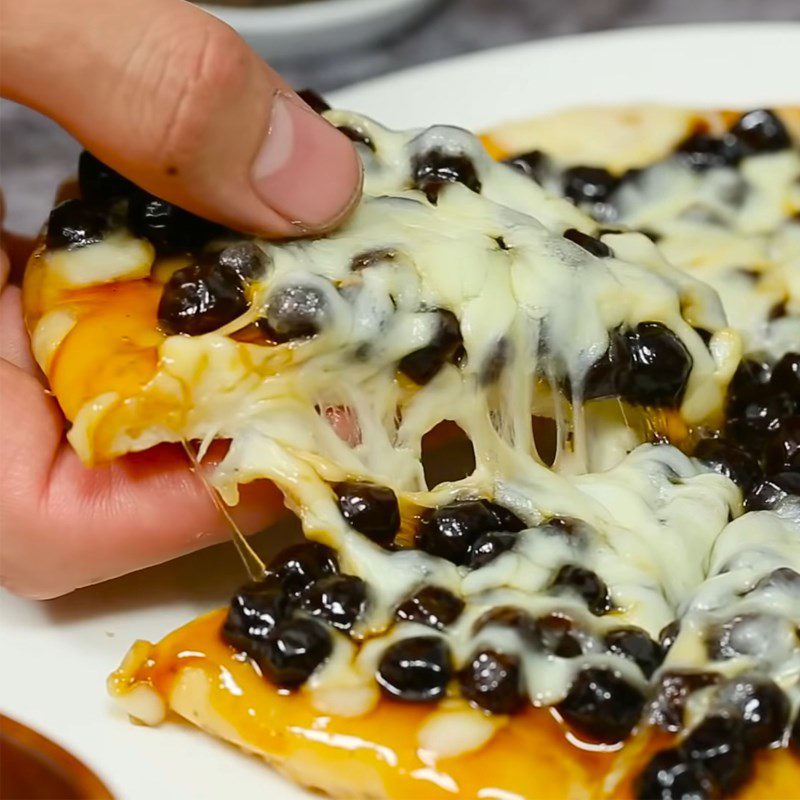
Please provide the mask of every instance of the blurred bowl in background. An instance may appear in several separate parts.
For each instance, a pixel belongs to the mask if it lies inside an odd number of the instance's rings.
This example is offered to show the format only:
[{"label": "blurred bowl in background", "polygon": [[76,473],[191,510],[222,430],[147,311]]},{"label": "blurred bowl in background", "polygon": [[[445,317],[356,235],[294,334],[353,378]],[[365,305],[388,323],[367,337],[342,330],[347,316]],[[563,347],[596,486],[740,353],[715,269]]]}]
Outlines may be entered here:
[{"label": "blurred bowl in background", "polygon": [[269,60],[294,59],[331,53],[353,47],[363,46],[400,30],[421,15],[423,11],[437,4],[439,0],[292,0],[230,0],[230,4],[199,3],[199,5],[237,30],[257,52]]}]

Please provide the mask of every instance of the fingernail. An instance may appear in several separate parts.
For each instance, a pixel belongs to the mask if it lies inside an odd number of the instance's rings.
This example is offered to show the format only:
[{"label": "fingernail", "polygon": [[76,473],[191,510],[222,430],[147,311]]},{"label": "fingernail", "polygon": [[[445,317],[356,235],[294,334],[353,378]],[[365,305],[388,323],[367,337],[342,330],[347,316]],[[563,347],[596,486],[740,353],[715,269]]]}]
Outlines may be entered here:
[{"label": "fingernail", "polygon": [[255,191],[265,204],[302,230],[329,227],[345,216],[357,200],[360,193],[361,163],[351,142],[331,125],[290,94],[279,92],[274,97],[270,125],[267,137],[253,163],[251,177]]}]

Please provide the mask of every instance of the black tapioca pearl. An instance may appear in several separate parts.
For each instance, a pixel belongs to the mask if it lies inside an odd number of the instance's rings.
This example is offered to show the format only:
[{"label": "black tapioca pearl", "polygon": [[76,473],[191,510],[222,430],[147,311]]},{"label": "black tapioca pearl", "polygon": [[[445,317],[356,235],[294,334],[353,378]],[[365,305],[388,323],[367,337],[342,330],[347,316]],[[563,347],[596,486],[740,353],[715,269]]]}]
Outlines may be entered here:
[{"label": "black tapioca pearl", "polygon": [[462,695],[481,708],[496,714],[511,714],[521,709],[524,699],[521,687],[521,666],[519,658],[513,655],[500,653],[493,650],[481,650],[473,654],[465,666],[459,671],[458,678]]},{"label": "black tapioca pearl", "polygon": [[541,150],[534,150],[529,152],[520,154],[502,162],[537,182],[542,184],[550,168],[550,160]]},{"label": "black tapioca pearl", "polygon": [[480,500],[484,506],[493,516],[497,526],[497,530],[511,532],[515,533],[523,530],[528,527],[524,521],[518,517],[515,513],[504,507],[492,501],[486,500]]},{"label": "black tapioca pearl", "polygon": [[557,592],[565,591],[576,594],[585,602],[590,612],[596,616],[600,616],[608,612],[612,606],[607,586],[603,580],[593,571],[574,564],[565,564],[558,571],[551,585],[551,589]]},{"label": "black tapioca pearl", "polygon": [[800,496],[800,472],[793,471],[778,473],[763,479],[754,486],[745,499],[745,508],[749,511],[772,510],[789,496]]},{"label": "black tapioca pearl", "polygon": [[599,239],[584,233],[574,228],[569,228],[563,233],[563,237],[573,242],[591,254],[598,258],[605,258],[613,256],[613,250]]},{"label": "black tapioca pearl", "polygon": [[445,694],[446,688],[452,676],[451,658],[448,646],[441,638],[432,636],[421,636],[401,640],[389,646],[382,656],[377,671],[376,678],[383,691],[397,699],[414,702],[430,702],[438,700]]},{"label": "black tapioca pearl", "polygon": [[769,383],[771,371],[769,365],[765,362],[752,359],[742,359],[728,387],[727,396],[727,415],[732,416],[752,401],[764,397],[765,389]]},{"label": "black tapioca pearl", "polygon": [[767,315],[767,321],[770,322],[785,318],[788,314],[788,305],[786,300],[781,300],[772,305]]},{"label": "black tapioca pearl", "polygon": [[231,600],[229,610],[222,629],[223,639],[240,650],[247,651],[254,640],[265,639],[284,617],[289,606],[288,598],[278,580],[269,576],[262,581],[249,583],[239,588]]},{"label": "black tapioca pearl", "polygon": [[609,345],[607,349],[589,368],[584,378],[582,390],[583,396],[586,400],[607,398],[619,396],[623,387],[626,373],[629,367],[629,357],[627,341],[620,330],[610,332]]},{"label": "black tapioca pearl", "polygon": [[244,284],[249,283],[258,278],[263,276],[268,262],[268,258],[262,249],[252,241],[244,241],[226,247],[216,255],[216,261],[220,269],[229,272]]},{"label": "black tapioca pearl", "polygon": [[265,677],[278,686],[292,688],[303,684],[319,666],[328,658],[332,651],[332,642],[330,634],[323,624],[315,620],[301,617],[292,617],[279,623],[265,640],[256,642],[247,653],[258,665]]},{"label": "black tapioca pearl", "polygon": [[437,330],[429,344],[401,358],[398,365],[400,371],[419,385],[425,385],[437,374],[445,363],[454,361],[463,343],[458,320],[452,312],[439,308]]},{"label": "black tapioca pearl", "polygon": [[172,253],[186,251],[195,251],[223,232],[221,225],[193,214],[168,202],[143,191],[137,191],[129,198],[128,219],[131,228],[136,235],[148,239],[161,253]]},{"label": "black tapioca pearl", "polygon": [[576,166],[564,170],[562,177],[562,188],[564,195],[578,205],[585,203],[602,203],[608,201],[619,184],[619,180],[607,170],[600,167]]},{"label": "black tapioca pearl", "polygon": [[336,552],[332,548],[317,542],[304,542],[291,546],[282,551],[270,562],[269,571],[279,579],[288,595],[298,597],[305,588],[314,582],[328,575],[338,574],[339,568]]},{"label": "black tapioca pearl", "polygon": [[761,478],[761,470],[756,458],[743,449],[725,439],[702,439],[696,446],[694,456],[703,462],[716,472],[729,478],[742,488],[745,493]]},{"label": "black tapioca pearl", "polygon": [[798,713],[795,718],[794,723],[790,731],[789,746],[796,753],[800,754],[800,713]]},{"label": "black tapioca pearl", "polygon": [[688,760],[686,754],[678,748],[671,748],[655,754],[634,782],[633,787],[636,800],[718,800],[716,788],[711,781],[710,777],[700,764]]},{"label": "black tapioca pearl", "polygon": [[676,619],[665,626],[659,633],[658,642],[665,654],[669,651],[675,642],[680,632],[680,621]]},{"label": "black tapioca pearl", "polygon": [[742,407],[733,415],[729,416],[726,425],[726,433],[728,437],[757,452],[763,444],[767,436],[776,432],[780,429],[782,422],[794,416],[797,408],[795,401],[786,391],[769,396],[765,396],[751,401]]},{"label": "black tapioca pearl", "polygon": [[709,347],[711,340],[713,336],[713,333],[707,329],[699,327],[693,327],[693,329],[698,335],[701,339],[706,347],[707,348]]},{"label": "black tapioca pearl", "polygon": [[688,762],[697,764],[706,772],[711,784],[721,795],[728,796],[734,792],[746,782],[752,773],[752,759],[742,739],[743,727],[739,720],[728,717],[713,715],[705,719],[691,731],[678,748],[684,753]]},{"label": "black tapioca pearl", "polygon": [[555,707],[569,725],[601,742],[615,743],[626,739],[640,719],[645,700],[644,695],[624,679],[620,673],[604,668],[587,667],[581,670],[573,682],[566,697]]},{"label": "black tapioca pearl", "polygon": [[102,162],[89,152],[84,150],[79,156],[78,169],[78,178],[82,199],[93,206],[101,208],[107,208],[117,200],[127,198],[135,191],[135,186],[130,181]]},{"label": "black tapioca pearl", "polygon": [[693,363],[693,359],[683,342],[663,324],[658,322],[643,322],[624,334],[628,356],[628,365],[624,373],[621,389],[621,396],[632,404],[650,406],[675,406],[681,402]]},{"label": "black tapioca pearl", "polygon": [[271,340],[277,343],[312,337],[320,332],[327,321],[329,310],[327,298],[322,290],[314,286],[298,285],[290,285],[282,287],[271,293],[267,300],[267,307],[265,316],[257,322],[259,326]]},{"label": "black tapioca pearl", "polygon": [[312,89],[308,88],[297,90],[297,95],[313,110],[317,113],[321,114],[331,109],[331,107],[323,97],[319,93]]},{"label": "black tapioca pearl", "polygon": [[727,142],[722,139],[711,136],[705,133],[692,133],[676,147],[676,152],[681,161],[694,170],[703,171],[711,168],[729,166],[736,163],[736,155]]},{"label": "black tapioca pearl", "polygon": [[788,352],[781,357],[773,366],[770,380],[770,390],[777,393],[786,393],[797,400],[800,396],[800,353],[792,352]]},{"label": "black tapioca pearl", "polygon": [[465,605],[464,601],[443,587],[433,586],[425,586],[418,590],[399,605],[394,614],[397,620],[419,623],[440,630],[453,623],[461,614]]},{"label": "black tapioca pearl", "polygon": [[580,640],[576,633],[572,620],[559,614],[552,613],[538,617],[525,630],[525,639],[532,646],[541,652],[563,658],[573,658],[582,655],[582,648]]},{"label": "black tapioca pearl", "polygon": [[661,675],[652,705],[652,718],[655,723],[666,730],[674,732],[683,729],[683,714],[687,699],[694,692],[715,684],[719,682],[719,675],[708,672],[685,672],[669,671]]},{"label": "black tapioca pearl", "polygon": [[736,658],[742,655],[756,655],[762,650],[763,644],[761,637],[763,625],[770,623],[768,618],[756,613],[749,613],[735,616],[727,621],[708,629],[705,634],[705,643],[709,656],[715,660],[724,660]]},{"label": "black tapioca pearl", "polygon": [[730,134],[734,141],[733,146],[739,158],[761,153],[774,152],[789,148],[791,144],[791,139],[785,126],[778,116],[768,109],[758,109],[744,113],[730,129]]},{"label": "black tapioca pearl", "polygon": [[492,561],[503,553],[511,550],[517,542],[517,534],[509,531],[491,531],[478,537],[469,549],[468,566],[472,569],[479,569]]},{"label": "black tapioca pearl", "polygon": [[569,541],[572,546],[581,547],[587,543],[587,538],[592,529],[583,521],[575,518],[560,516],[556,516],[551,518],[536,528],[537,532],[547,535],[556,535],[564,537]]},{"label": "black tapioca pearl", "polygon": [[786,419],[782,420],[780,426],[767,437],[763,447],[761,457],[765,472],[772,474],[782,472],[800,471],[800,415],[794,415]]},{"label": "black tapioca pearl", "polygon": [[241,281],[208,264],[194,264],[176,271],[164,286],[158,309],[159,324],[167,333],[174,334],[182,333],[194,336],[210,332],[232,321],[248,310],[248,304]]},{"label": "black tapioca pearl", "polygon": [[790,706],[787,696],[773,681],[761,676],[740,676],[722,687],[716,701],[726,710],[735,714],[737,719],[741,719],[742,725],[741,737],[748,747],[763,748],[781,740],[789,722]]},{"label": "black tapioca pearl", "polygon": [[646,631],[635,627],[627,627],[609,631],[604,638],[604,642],[609,651],[634,661],[639,667],[646,678],[650,678],[663,662],[665,654],[661,646],[650,638]]},{"label": "black tapioca pearl", "polygon": [[438,149],[434,149],[414,157],[412,164],[412,178],[414,187],[424,192],[430,202],[435,205],[438,200],[438,196],[443,187],[450,183],[461,183],[472,191],[480,193],[482,185],[473,162],[464,154],[450,154]]},{"label": "black tapioca pearl", "polygon": [[424,551],[448,560],[456,564],[466,564],[470,557],[470,548],[480,535],[498,528],[495,516],[482,501],[476,500],[457,501],[431,510],[423,514],[417,534],[417,546]]},{"label": "black tapioca pearl", "polygon": [[338,130],[355,143],[362,144],[374,152],[376,148],[374,142],[367,132],[361,129],[347,125],[337,126]]},{"label": "black tapioca pearl", "polygon": [[95,210],[82,200],[74,199],[62,202],[50,212],[45,240],[46,245],[49,249],[64,248],[74,249],[101,241],[107,235],[109,225],[107,217],[103,214]]},{"label": "black tapioca pearl", "polygon": [[389,248],[382,248],[373,250],[365,251],[353,257],[350,264],[351,271],[359,271],[378,264],[395,261],[398,256],[397,251]]},{"label": "black tapioca pearl", "polygon": [[334,486],[341,514],[350,526],[381,546],[389,546],[393,541],[400,527],[400,513],[397,497],[392,489],[375,484],[351,481],[339,483]]},{"label": "black tapioca pearl", "polygon": [[529,639],[534,626],[534,619],[527,611],[515,606],[498,606],[483,613],[473,624],[473,634],[476,634],[488,626],[498,626],[508,628]]},{"label": "black tapioca pearl", "polygon": [[343,631],[349,631],[365,609],[367,602],[367,587],[364,581],[355,575],[326,575],[307,588],[302,595],[301,607],[310,614],[324,620],[333,627]]}]

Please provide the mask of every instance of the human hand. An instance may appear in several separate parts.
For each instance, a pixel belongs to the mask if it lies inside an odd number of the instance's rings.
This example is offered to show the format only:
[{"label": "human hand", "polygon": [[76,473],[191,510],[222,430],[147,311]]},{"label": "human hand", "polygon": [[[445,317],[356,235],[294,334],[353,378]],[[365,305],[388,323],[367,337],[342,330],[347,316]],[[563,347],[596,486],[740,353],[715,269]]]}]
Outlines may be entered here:
[{"label": "human hand", "polygon": [[[311,111],[292,91],[229,27],[181,0],[0,0],[0,89],[3,95],[50,115],[105,162],[151,192],[186,209],[244,231],[283,237],[324,230],[336,225],[357,201],[360,191],[360,162],[349,140]],[[0,579],[11,591],[42,599],[180,555],[224,538],[230,532],[179,448],[166,445],[127,456],[110,465],[86,470],[64,439],[64,420],[32,357],[23,324],[19,288],[9,281],[11,263],[3,253],[0,262],[0,520],[2,527]],[[282,512],[280,493],[269,483],[247,485],[233,516],[247,533],[263,528]]]}]

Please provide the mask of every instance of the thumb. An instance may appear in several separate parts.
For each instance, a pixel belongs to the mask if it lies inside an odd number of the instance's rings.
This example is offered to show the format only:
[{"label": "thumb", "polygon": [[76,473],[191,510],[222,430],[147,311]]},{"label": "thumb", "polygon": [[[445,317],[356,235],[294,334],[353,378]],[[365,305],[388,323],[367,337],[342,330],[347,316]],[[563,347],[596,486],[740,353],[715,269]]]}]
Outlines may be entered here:
[{"label": "thumb", "polygon": [[330,228],[344,217],[359,196],[361,164],[350,140],[312,111],[229,27],[184,0],[0,0],[0,88],[4,96],[38,109],[60,123],[98,157],[150,192],[193,212],[242,230],[277,235],[289,235]]}]

